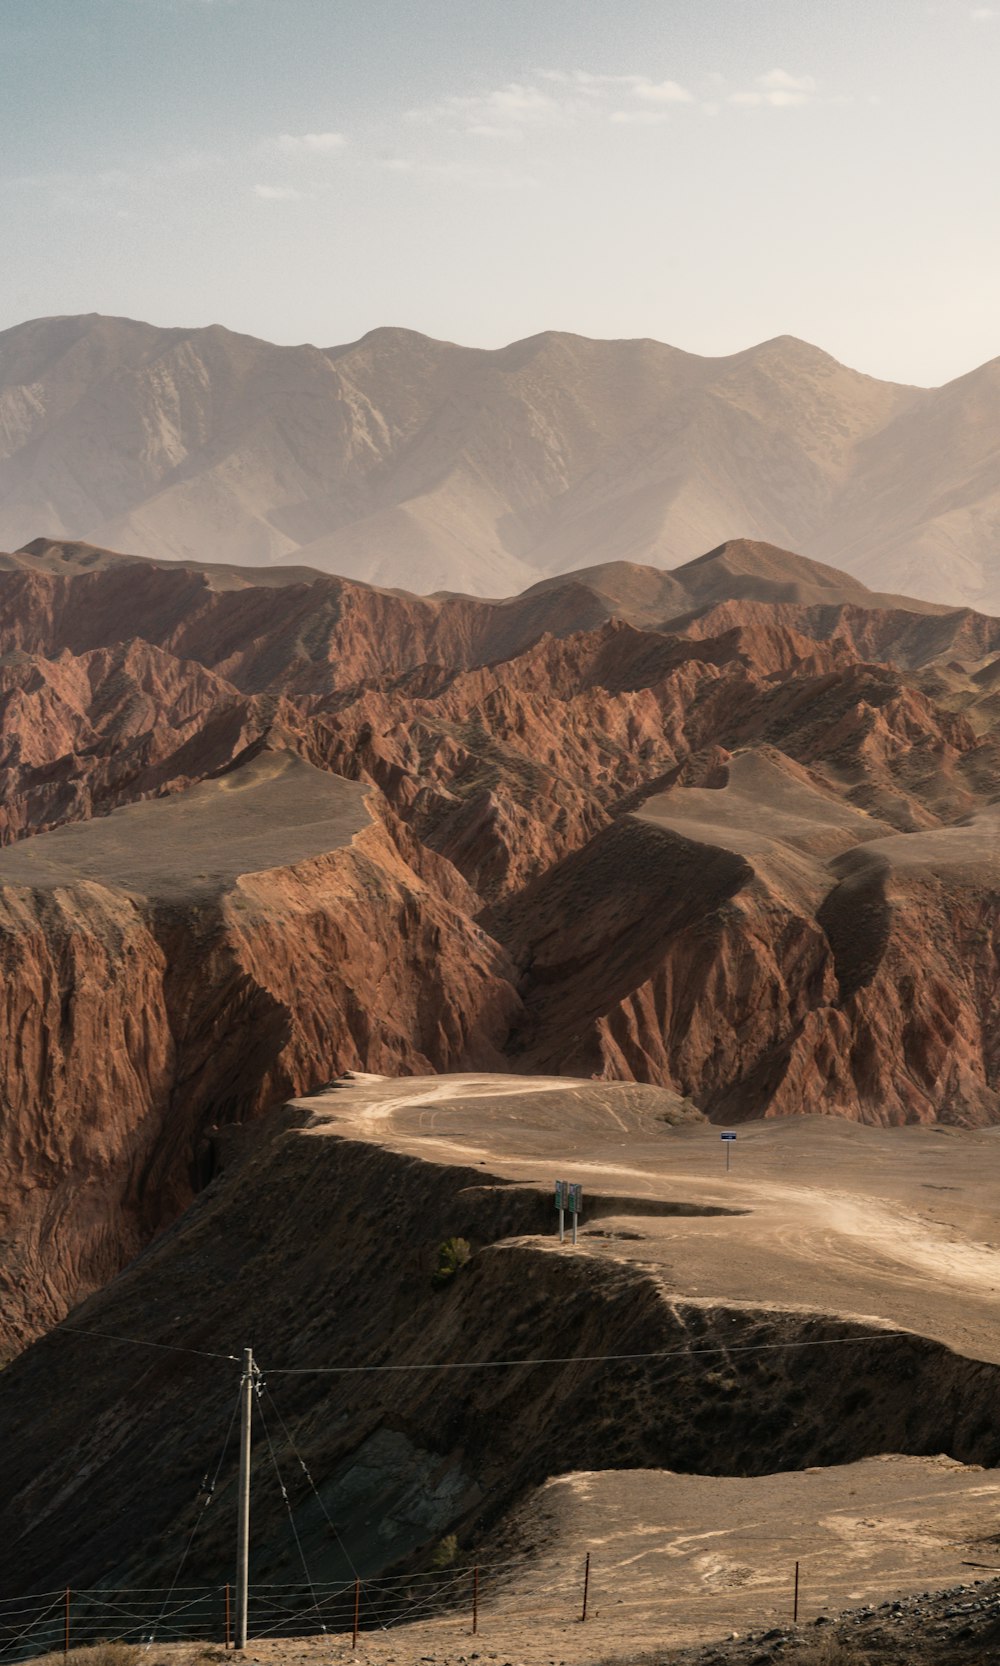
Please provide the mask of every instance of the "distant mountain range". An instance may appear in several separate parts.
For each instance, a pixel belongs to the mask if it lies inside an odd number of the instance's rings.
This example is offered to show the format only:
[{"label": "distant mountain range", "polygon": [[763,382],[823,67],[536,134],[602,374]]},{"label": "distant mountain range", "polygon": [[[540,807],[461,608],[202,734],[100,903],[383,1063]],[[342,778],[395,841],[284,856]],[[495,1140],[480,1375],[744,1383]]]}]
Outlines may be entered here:
[{"label": "distant mountain range", "polygon": [[876,589],[1000,612],[1000,358],[937,390],[898,386],[851,371],[815,347],[784,336],[725,358],[702,358],[653,341],[595,341],[551,331],[493,352],[463,348],[400,329],[377,329],[352,345],[280,347],[221,329],[163,329],[130,320],[88,315],[33,321],[0,334],[0,549],[41,537],[83,539],[162,559],[268,564],[293,562],[409,591],[509,595],[546,578],[598,563],[624,561],[671,569],[731,537],[764,540],[838,566]]}]

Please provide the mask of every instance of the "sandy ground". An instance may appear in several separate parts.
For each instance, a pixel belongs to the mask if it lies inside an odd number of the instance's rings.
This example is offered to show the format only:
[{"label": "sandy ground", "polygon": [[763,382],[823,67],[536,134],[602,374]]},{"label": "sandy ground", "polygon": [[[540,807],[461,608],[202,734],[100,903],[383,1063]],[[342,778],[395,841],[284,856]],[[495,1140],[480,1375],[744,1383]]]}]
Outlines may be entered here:
[{"label": "sandy ground", "polygon": [[[300,1103],[314,1113],[313,1133],[371,1140],[430,1161],[485,1167],[494,1176],[549,1187],[557,1176],[582,1181],[585,1212],[578,1246],[538,1238],[540,1252],[634,1261],[656,1269],[685,1298],[860,1316],[928,1335],[971,1357],[1000,1362],[1000,1194],[995,1182],[1000,1132],[921,1128],[878,1130],[832,1119],[806,1118],[740,1126],[727,1175],[720,1128],[702,1124],[669,1126],[670,1097],[652,1088],[548,1078],[458,1076],[393,1081],[360,1076]],[[531,1547],[515,1576],[483,1574],[479,1635],[471,1637],[468,1615],[363,1635],[358,1658],[383,1666],[422,1661],[518,1661],[548,1666],[697,1641],[791,1621],[795,1560],[801,1562],[801,1619],[986,1576],[1000,1564],[1000,1472],[963,1467],[950,1459],[885,1456],[838,1468],[734,1480],[637,1470],[555,1476],[521,1508],[510,1541]],[[252,1645],[250,1660],[333,1658],[351,1649],[344,1638]],[[739,1211],[715,1216],[651,1216],[643,1210],[654,1200]],[[592,1554],[588,1621],[580,1624],[584,1557]]]},{"label": "sandy ground", "polygon": [[[316,1131],[369,1139],[429,1160],[483,1166],[499,1176],[548,1188],[558,1176],[581,1182],[585,1193],[580,1242],[559,1251],[653,1265],[678,1295],[872,1318],[933,1338],[970,1357],[1000,1363],[1000,1129],[969,1131],[936,1126],[877,1129],[831,1118],[784,1119],[740,1125],[727,1174],[720,1128],[704,1124],[670,1126],[662,1120],[665,1093],[629,1084],[569,1082],[565,1079],[459,1075],[390,1082],[365,1077],[299,1103],[316,1113]],[[642,1201],[653,1199],[742,1211],[731,1215],[657,1218],[641,1213]],[[588,1223],[587,1197],[621,1197],[621,1213]],[[629,1216],[627,1195],[637,1199],[637,1212]]]},{"label": "sandy ground", "polygon": [[[411,1661],[516,1660],[539,1666],[684,1645],[770,1626],[789,1626],[793,1620],[796,1559],[800,1562],[799,1622],[938,1586],[974,1582],[1000,1563],[994,1537],[1000,1521],[1000,1472],[967,1469],[948,1460],[891,1456],[831,1469],[750,1479],[712,1479],[647,1471],[560,1476],[548,1482],[522,1512],[522,1526],[541,1535],[538,1558],[515,1571],[481,1569],[477,1636],[471,1632],[471,1577],[458,1581],[468,1611],[425,1623],[363,1630],[358,1655],[376,1666],[400,1666]],[[351,1653],[349,1636],[301,1640],[250,1639],[249,1660],[328,1659]],[[591,1554],[586,1625],[581,1621],[585,1556]]]}]

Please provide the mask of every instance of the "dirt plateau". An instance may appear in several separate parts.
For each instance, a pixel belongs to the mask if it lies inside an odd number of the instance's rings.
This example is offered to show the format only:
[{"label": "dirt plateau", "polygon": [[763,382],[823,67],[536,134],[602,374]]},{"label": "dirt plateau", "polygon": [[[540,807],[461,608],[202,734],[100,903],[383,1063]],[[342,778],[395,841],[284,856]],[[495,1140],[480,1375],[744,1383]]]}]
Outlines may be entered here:
[{"label": "dirt plateau", "polygon": [[319,574],[157,563],[42,540],[0,560],[0,907],[4,1347],[15,1350],[114,1275],[210,1181],[241,1130],[270,1108],[354,1069],[392,1075],[463,1069],[562,1074],[666,1087],[714,1122],[818,1112],[873,1124],[1000,1122],[1000,1024],[997,1007],[1000,620],[867,591],[854,579],[770,546],[733,542],[669,575],[620,562],[550,580],[509,601],[413,596]]}]

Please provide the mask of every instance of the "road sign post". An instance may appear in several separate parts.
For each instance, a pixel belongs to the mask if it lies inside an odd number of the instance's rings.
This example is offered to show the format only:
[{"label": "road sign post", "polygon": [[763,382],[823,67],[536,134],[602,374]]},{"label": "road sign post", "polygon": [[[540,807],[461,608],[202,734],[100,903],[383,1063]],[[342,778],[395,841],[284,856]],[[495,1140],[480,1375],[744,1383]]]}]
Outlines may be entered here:
[{"label": "road sign post", "polygon": [[571,1184],[569,1188],[569,1204],[572,1216],[572,1242],[575,1246],[577,1240],[578,1220],[582,1210],[582,1186],[578,1184]]},{"label": "road sign post", "polygon": [[555,1206],[559,1215],[559,1233],[560,1243],[565,1242],[565,1215],[567,1210],[572,1214],[572,1243],[577,1244],[577,1231],[579,1219],[582,1213],[582,1185],[558,1179],[555,1183]]},{"label": "road sign post", "polygon": [[730,1155],[732,1143],[736,1141],[737,1136],[735,1132],[725,1132],[720,1135],[721,1140],[725,1142],[726,1160],[726,1172],[730,1172]]}]

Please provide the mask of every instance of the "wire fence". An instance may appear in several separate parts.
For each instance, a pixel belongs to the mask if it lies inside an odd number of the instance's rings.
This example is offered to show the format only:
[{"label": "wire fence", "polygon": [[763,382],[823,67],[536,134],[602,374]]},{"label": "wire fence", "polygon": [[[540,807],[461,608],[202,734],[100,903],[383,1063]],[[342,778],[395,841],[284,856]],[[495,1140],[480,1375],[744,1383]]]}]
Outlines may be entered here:
[{"label": "wire fence", "polygon": [[[499,1643],[526,1624],[601,1621],[691,1625],[699,1605],[690,1588],[678,1590],[659,1568],[638,1572],[634,1566],[585,1553],[566,1563],[531,1566],[523,1557],[376,1577],[251,1584],[248,1592],[247,1643],[325,1635],[344,1649],[366,1634],[389,1634],[399,1627],[429,1621],[444,1623],[448,1630]],[[176,1583],[166,1588],[58,1589],[0,1600],[0,1666],[17,1666],[45,1655],[64,1656],[97,1644],[192,1644],[198,1649],[234,1647],[237,1629],[236,1585],[182,1586]],[[810,1560],[757,1566],[753,1594],[740,1585],[740,1608],[745,1620],[792,1623],[830,1611],[829,1572]],[[911,1577],[878,1579],[870,1595],[882,1598],[915,1583]],[[998,1574],[1000,1565],[961,1558],[961,1566]],[[970,1542],[946,1541],[957,1551],[969,1551]],[[718,1592],[713,1592],[711,1620],[716,1625]],[[92,1666],[116,1666],[113,1656]],[[702,1607],[698,1624],[709,1618]],[[806,1592],[799,1575],[806,1569]]]},{"label": "wire fence", "polygon": [[[61,1589],[0,1601],[0,1666],[14,1666],[45,1654],[63,1654],[98,1643],[214,1643],[228,1648],[234,1641],[236,1621],[235,1585],[189,1587]],[[251,1584],[248,1594],[247,1634],[250,1640],[329,1634],[349,1635],[355,1645],[362,1631],[387,1631],[406,1624],[450,1615],[466,1622],[472,1635],[478,1632],[483,1604],[497,1599],[509,1586],[512,1570],[521,1563],[470,1564],[402,1575],[333,1581],[305,1580],[295,1583]],[[542,1613],[585,1619],[590,1558],[585,1565],[547,1583],[545,1593],[535,1593]]]}]

